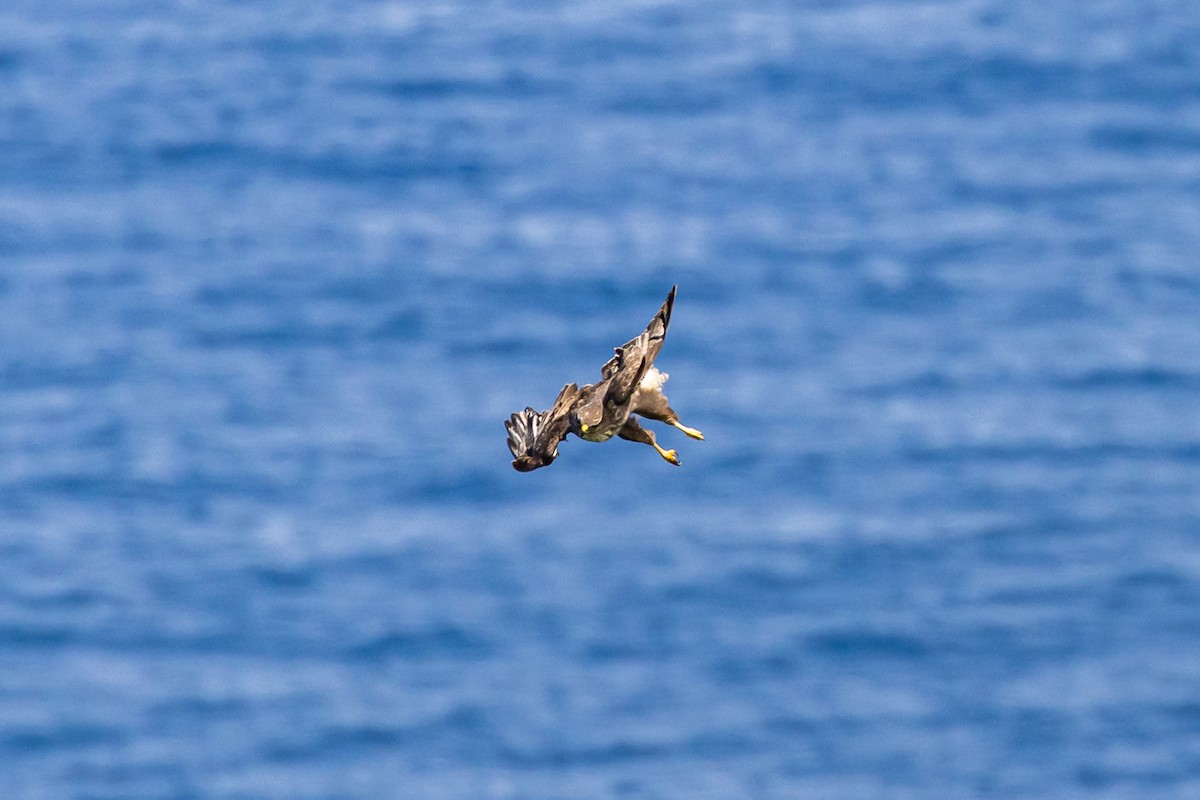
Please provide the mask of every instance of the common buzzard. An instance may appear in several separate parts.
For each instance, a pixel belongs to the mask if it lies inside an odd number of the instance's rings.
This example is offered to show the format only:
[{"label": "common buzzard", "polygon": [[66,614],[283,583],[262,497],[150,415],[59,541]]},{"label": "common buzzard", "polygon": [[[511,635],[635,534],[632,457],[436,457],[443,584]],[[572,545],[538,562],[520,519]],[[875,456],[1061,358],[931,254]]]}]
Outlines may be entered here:
[{"label": "common buzzard", "polygon": [[678,467],[680,463],[675,450],[665,450],[659,446],[653,432],[642,427],[633,415],[664,422],[677,428],[693,439],[704,439],[702,432],[681,424],[661,388],[669,376],[654,367],[654,361],[662,347],[669,324],[677,287],[673,287],[662,306],[643,332],[615,350],[615,355],[601,369],[602,381],[581,387],[574,383],[564,386],[550,409],[540,412],[528,407],[505,422],[509,448],[516,459],[511,463],[517,471],[528,472],[551,464],[557,456],[558,445],[570,432],[587,441],[605,442],[614,436],[652,446],[664,460]]}]

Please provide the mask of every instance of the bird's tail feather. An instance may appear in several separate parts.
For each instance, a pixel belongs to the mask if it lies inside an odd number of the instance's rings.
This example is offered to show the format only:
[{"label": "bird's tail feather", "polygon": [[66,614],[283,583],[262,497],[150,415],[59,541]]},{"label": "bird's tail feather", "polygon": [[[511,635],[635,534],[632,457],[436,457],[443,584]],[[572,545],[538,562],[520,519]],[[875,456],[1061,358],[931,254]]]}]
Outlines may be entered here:
[{"label": "bird's tail feather", "polygon": [[537,439],[545,420],[546,412],[539,413],[528,406],[524,411],[513,413],[505,425],[508,435],[507,441],[509,449],[514,457],[519,457],[533,452]]}]

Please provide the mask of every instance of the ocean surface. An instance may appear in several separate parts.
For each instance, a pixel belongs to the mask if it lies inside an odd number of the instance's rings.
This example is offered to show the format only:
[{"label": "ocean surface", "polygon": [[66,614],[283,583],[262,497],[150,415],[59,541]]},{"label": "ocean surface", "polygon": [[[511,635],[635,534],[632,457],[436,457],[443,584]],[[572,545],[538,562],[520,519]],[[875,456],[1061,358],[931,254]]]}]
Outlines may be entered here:
[{"label": "ocean surface", "polygon": [[[6,1],[0,9],[0,796],[8,800],[347,800],[1110,799],[1200,798],[1200,6],[1189,0],[967,0],[484,2]],[[660,363],[673,405],[705,442],[656,426],[684,464],[674,469],[641,444],[566,442],[551,469],[513,472],[502,423],[514,409],[548,406],[564,382],[592,382],[613,348],[640,331],[676,282],[679,299]]]}]

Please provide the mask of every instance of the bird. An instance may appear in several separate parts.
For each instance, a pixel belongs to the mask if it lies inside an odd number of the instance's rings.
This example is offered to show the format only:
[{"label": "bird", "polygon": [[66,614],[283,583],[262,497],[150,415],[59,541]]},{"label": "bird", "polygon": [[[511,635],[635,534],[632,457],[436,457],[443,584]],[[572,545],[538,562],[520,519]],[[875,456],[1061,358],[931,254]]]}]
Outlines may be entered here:
[{"label": "bird", "polygon": [[518,472],[529,472],[549,465],[557,458],[559,445],[570,433],[588,442],[603,442],[615,437],[649,445],[668,463],[677,466],[681,463],[675,450],[660,447],[652,430],[642,427],[637,417],[665,422],[693,439],[704,440],[703,432],[682,424],[661,388],[670,375],[655,368],[654,362],[662,348],[670,322],[677,289],[675,284],[663,304],[642,333],[614,350],[614,356],[601,367],[601,381],[580,387],[575,383],[565,384],[549,409],[539,412],[530,407],[515,413],[505,422],[508,446],[514,458],[512,465]]}]

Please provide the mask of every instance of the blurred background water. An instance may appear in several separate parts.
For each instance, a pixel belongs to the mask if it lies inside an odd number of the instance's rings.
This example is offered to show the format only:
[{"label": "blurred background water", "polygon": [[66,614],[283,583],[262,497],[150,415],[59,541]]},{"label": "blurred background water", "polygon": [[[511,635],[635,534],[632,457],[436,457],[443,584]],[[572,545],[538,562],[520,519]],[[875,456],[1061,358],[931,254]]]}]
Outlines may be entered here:
[{"label": "blurred background water", "polygon": [[[972,0],[803,2],[208,2],[7,0],[0,12],[0,790],[5,798],[1152,798],[1200,797],[1200,6],[1181,0]],[[525,404],[546,408],[563,382],[592,380],[614,346],[640,330],[675,281],[680,298],[661,362],[674,406],[708,441],[660,432],[684,463],[674,470],[641,445],[566,442],[554,468],[523,476],[510,469],[501,421]]]}]

